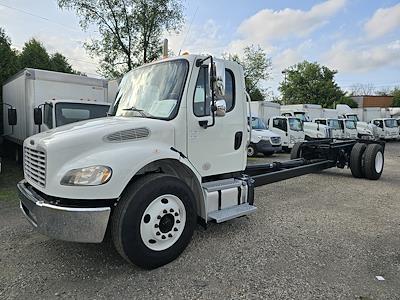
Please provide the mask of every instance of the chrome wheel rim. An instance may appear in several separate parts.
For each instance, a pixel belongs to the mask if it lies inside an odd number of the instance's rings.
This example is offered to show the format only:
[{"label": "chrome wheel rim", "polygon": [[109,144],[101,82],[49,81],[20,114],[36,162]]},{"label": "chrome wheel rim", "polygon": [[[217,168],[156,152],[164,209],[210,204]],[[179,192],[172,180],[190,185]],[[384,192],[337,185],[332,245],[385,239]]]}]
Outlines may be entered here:
[{"label": "chrome wheel rim", "polygon": [[383,168],[383,156],[382,152],[378,151],[380,152],[377,152],[375,159],[375,170],[377,173],[381,173],[381,172]]},{"label": "chrome wheel rim", "polygon": [[176,243],[183,232],[186,222],[186,211],[183,202],[175,195],[168,194],[157,197],[149,204],[142,216],[140,226],[140,232],[143,243],[150,249],[156,251],[161,251],[169,248]]},{"label": "chrome wheel rim", "polygon": [[249,156],[253,156],[254,154],[254,149],[252,147],[248,147],[247,150],[247,155]]}]

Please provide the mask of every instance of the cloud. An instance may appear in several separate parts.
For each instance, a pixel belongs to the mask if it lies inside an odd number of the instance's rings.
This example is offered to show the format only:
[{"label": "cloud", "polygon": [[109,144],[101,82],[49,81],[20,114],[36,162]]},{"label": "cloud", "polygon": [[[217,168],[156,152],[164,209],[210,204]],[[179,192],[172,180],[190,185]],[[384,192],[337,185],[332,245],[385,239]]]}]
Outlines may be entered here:
[{"label": "cloud", "polygon": [[239,35],[258,44],[263,44],[267,40],[297,36],[295,37],[303,37],[308,35],[320,27],[327,23],[327,19],[337,13],[340,9],[344,7],[346,0],[329,0],[313,6],[310,10],[305,11],[288,8],[276,11],[269,9],[263,9],[241,23],[238,29]]},{"label": "cloud", "polygon": [[400,3],[388,8],[381,8],[375,11],[375,12],[371,19],[365,23],[364,28],[369,38],[377,38],[383,36],[388,33],[400,27]]},{"label": "cloud", "polygon": [[392,42],[378,45],[379,46],[364,45],[358,46],[348,41],[341,42],[333,46],[323,57],[324,62],[331,68],[336,69],[340,72],[357,73],[366,72],[392,66],[395,67],[400,67],[400,39]]}]

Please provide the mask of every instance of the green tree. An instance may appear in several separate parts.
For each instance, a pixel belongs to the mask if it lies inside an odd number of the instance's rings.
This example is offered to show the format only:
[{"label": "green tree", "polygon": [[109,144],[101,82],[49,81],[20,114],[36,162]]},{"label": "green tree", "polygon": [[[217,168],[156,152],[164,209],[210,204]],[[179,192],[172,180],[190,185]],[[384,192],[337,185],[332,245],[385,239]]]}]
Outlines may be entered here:
[{"label": "green tree", "polygon": [[0,28],[0,137],[3,132],[3,114],[2,95],[2,88],[3,84],[9,77],[13,75],[17,72],[19,68],[17,56],[17,52],[11,48],[11,41],[2,28]]},{"label": "green tree", "polygon": [[243,55],[244,56],[240,57],[236,54],[224,54],[223,58],[235,61],[242,65],[244,72],[245,81],[246,89],[250,96],[253,101],[264,101],[267,93],[266,89],[261,86],[261,83],[271,78],[271,67],[272,65],[271,58],[269,58],[264,50],[259,46],[250,45],[244,48]]},{"label": "green tree", "polygon": [[[351,97],[345,95],[341,97],[335,104],[347,104],[349,107],[354,108],[358,108],[358,103],[351,98]],[[335,108],[335,105],[333,105],[332,108]]]},{"label": "green tree", "polygon": [[20,68],[34,68],[47,70],[51,70],[50,56],[45,48],[41,42],[33,38],[25,43],[21,53],[19,56]]},{"label": "green tree", "polygon": [[317,63],[311,63],[307,61],[304,61],[293,66],[286,70],[286,79],[280,83],[279,89],[282,95],[283,104],[299,104],[303,103],[318,104],[326,108],[331,107],[341,99],[345,95],[333,78],[338,71],[331,70],[325,66],[321,66]]},{"label": "green tree", "polygon": [[55,53],[50,56],[50,69],[53,71],[61,72],[66,73],[76,73],[68,62],[65,56],[58,52]]},{"label": "green tree", "polygon": [[161,37],[165,31],[178,31],[183,23],[183,6],[180,0],[67,0],[58,0],[58,3],[61,8],[75,10],[80,18],[80,25],[85,31],[92,25],[97,26],[100,35],[100,39],[94,39],[85,44],[85,48],[92,54],[101,58],[100,72],[105,76],[116,77],[130,70],[134,67],[153,60],[159,57],[161,53]]},{"label": "green tree", "polygon": [[397,87],[393,89],[391,93],[393,97],[393,104],[391,104],[395,107],[400,107],[400,88],[398,87]]}]

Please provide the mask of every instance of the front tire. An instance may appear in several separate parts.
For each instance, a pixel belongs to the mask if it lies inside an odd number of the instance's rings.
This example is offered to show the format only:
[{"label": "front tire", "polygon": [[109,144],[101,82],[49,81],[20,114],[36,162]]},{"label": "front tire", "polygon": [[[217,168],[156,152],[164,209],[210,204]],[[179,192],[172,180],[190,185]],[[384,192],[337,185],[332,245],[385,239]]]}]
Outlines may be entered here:
[{"label": "front tire", "polygon": [[129,262],[146,269],[153,269],[169,263],[178,257],[190,242],[196,223],[195,199],[193,193],[185,183],[176,177],[163,174],[149,174],[132,183],[127,187],[118,203],[111,220],[111,231],[114,244],[119,254]]},{"label": "front tire", "polygon": [[255,157],[257,155],[257,151],[255,146],[252,144],[250,144],[247,149],[247,156],[250,157]]},{"label": "front tire", "polygon": [[377,144],[371,144],[369,145],[368,145],[365,151],[365,158],[364,169],[365,177],[371,180],[376,180],[380,178],[383,171],[384,163],[384,159],[383,148],[381,145]]},{"label": "front tire", "polygon": [[302,143],[300,142],[298,143],[296,143],[293,147],[290,153],[290,157],[291,161],[292,159],[296,159],[301,158],[302,152],[302,148],[301,150]]},{"label": "front tire", "polygon": [[362,143],[356,143],[353,147],[351,151],[350,158],[350,169],[353,176],[353,177],[358,178],[364,178],[365,176],[363,168],[363,156],[366,148],[367,148],[366,144]]}]

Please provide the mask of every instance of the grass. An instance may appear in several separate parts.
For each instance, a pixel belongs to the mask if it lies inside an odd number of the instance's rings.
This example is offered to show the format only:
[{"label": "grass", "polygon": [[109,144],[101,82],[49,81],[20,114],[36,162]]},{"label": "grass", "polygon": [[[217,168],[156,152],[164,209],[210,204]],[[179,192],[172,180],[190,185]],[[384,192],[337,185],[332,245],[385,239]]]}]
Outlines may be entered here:
[{"label": "grass", "polygon": [[13,202],[18,203],[18,195],[16,185],[22,178],[23,180],[23,175],[22,166],[13,161],[8,158],[3,157],[2,164],[2,171],[0,174],[0,203],[9,202]]}]

